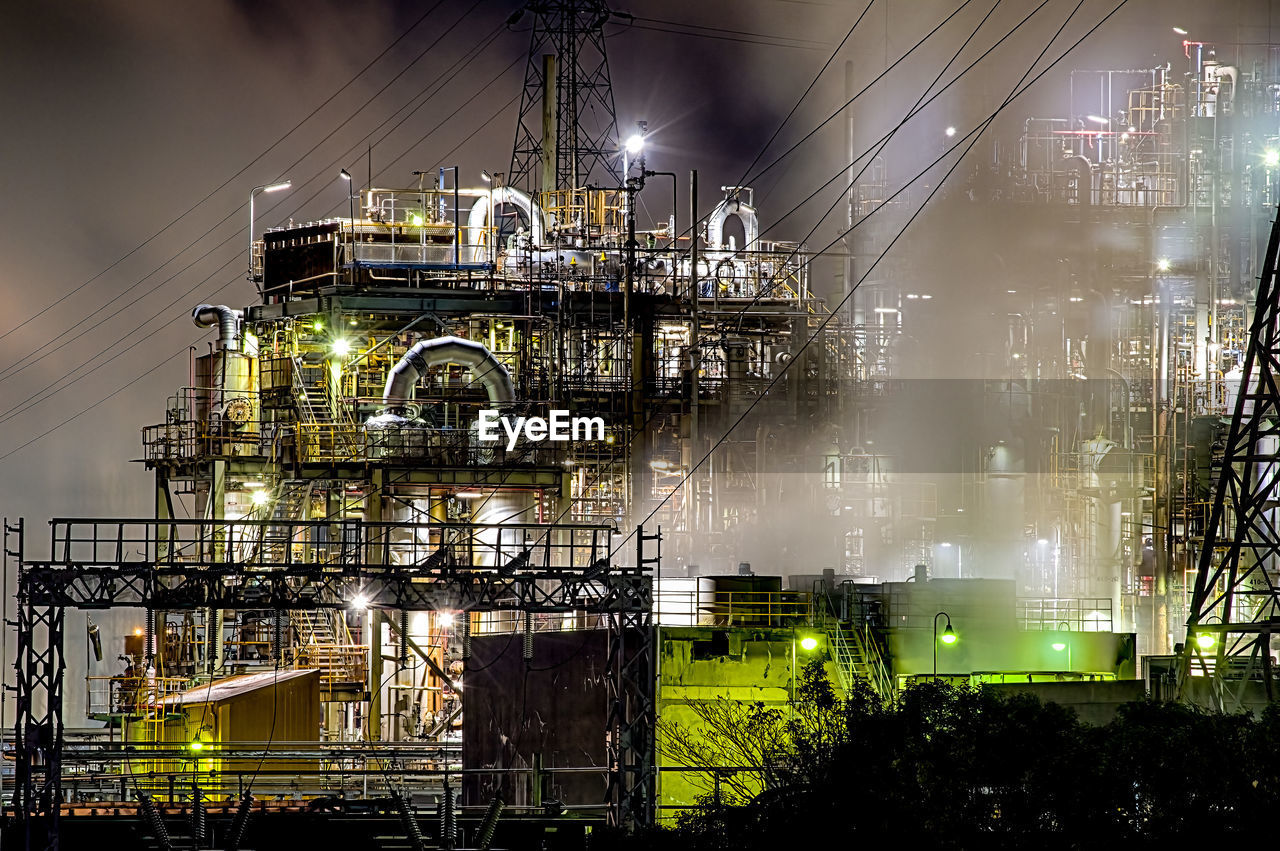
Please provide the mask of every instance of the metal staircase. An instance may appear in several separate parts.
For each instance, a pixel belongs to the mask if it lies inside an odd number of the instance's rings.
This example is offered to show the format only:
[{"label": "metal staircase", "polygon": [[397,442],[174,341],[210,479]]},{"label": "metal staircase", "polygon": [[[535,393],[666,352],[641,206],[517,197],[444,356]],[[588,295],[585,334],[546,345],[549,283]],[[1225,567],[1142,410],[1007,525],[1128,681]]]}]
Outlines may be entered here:
[{"label": "metal staircase", "polygon": [[305,362],[302,358],[296,356],[292,358],[293,395],[298,415],[299,422],[310,425],[334,423],[329,400],[327,367],[324,361],[318,364]]},{"label": "metal staircase", "polygon": [[306,519],[307,509],[310,503],[313,485],[313,480],[283,480],[278,486],[271,501],[270,521],[280,521],[279,525],[270,523],[261,527],[261,538],[260,545],[264,554],[276,563],[287,562],[287,549],[292,543],[292,536],[296,528],[296,521]]},{"label": "metal staircase", "polygon": [[301,455],[305,457],[314,455],[329,458],[359,458],[363,451],[361,430],[353,417],[350,409],[330,382],[328,362],[313,363],[296,356],[292,358],[293,369],[292,392],[297,413]]},{"label": "metal staircase", "polygon": [[889,701],[894,695],[893,680],[869,628],[855,624],[844,624],[833,614],[834,602],[826,592],[817,592],[813,595],[814,607],[814,623],[827,634],[829,651],[835,663],[840,686],[847,695],[858,678],[867,681],[881,698]]},{"label": "metal staircase", "polygon": [[301,610],[293,614],[292,623],[299,646],[333,645],[340,643],[347,643],[349,639],[341,641],[334,627],[333,616],[329,610]]},{"label": "metal staircase", "polygon": [[[297,610],[291,613],[291,624],[294,635],[295,662],[298,667],[318,669],[320,673],[322,700],[360,700],[364,676],[364,648],[353,644],[341,609]],[[326,595],[321,601],[332,602]]]}]

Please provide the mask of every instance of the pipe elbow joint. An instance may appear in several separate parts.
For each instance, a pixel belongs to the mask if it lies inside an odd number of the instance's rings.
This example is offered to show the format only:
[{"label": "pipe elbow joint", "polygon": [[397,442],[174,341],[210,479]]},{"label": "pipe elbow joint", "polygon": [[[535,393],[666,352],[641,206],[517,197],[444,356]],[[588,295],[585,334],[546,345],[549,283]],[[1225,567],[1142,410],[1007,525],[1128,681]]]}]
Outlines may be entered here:
[{"label": "pipe elbow joint", "polygon": [[217,326],[219,330],[218,344],[221,349],[235,350],[239,348],[238,338],[239,318],[236,311],[224,305],[199,304],[192,311],[192,322],[198,327],[204,328]]}]

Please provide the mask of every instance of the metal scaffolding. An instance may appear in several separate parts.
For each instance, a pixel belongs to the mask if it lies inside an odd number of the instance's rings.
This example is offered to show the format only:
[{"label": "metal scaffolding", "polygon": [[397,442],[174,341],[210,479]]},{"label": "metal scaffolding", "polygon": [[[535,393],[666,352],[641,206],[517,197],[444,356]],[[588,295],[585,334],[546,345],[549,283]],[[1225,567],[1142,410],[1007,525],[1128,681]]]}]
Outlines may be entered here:
[{"label": "metal scaffolding", "polygon": [[[1236,712],[1245,698],[1248,686],[1260,679],[1268,701],[1273,700],[1275,691],[1271,638],[1280,628],[1280,518],[1277,514],[1275,492],[1280,479],[1280,289],[1276,285],[1277,252],[1280,247],[1280,222],[1277,218],[1270,233],[1240,385],[1220,465],[1210,516],[1201,547],[1187,624],[1187,638],[1179,670],[1179,694],[1185,698],[1206,700],[1217,708]],[[1209,682],[1208,690],[1196,688],[1196,679]]]},{"label": "metal scaffolding", "polygon": [[[648,823],[653,814],[653,691],[652,578],[661,554],[645,549],[661,537],[638,530],[635,565],[618,564],[610,541],[616,530],[606,526],[503,524],[503,533],[519,532],[520,542],[486,537],[493,529],[469,524],[395,524],[343,521],[338,535],[318,534],[321,524],[296,521],[57,520],[52,521],[49,554],[44,558],[28,557],[23,522],[5,524],[5,553],[18,575],[17,618],[18,623],[15,810],[27,827],[27,848],[56,848],[62,796],[64,625],[66,609],[144,608],[148,611],[271,610],[278,612],[308,612],[345,607],[357,589],[371,609],[386,611],[433,610],[444,606],[469,612],[583,613],[604,615],[608,625],[610,670],[608,728],[611,814],[620,823]],[[268,529],[281,536],[276,546],[261,545]],[[392,526],[411,540],[402,544],[389,541]]]}]

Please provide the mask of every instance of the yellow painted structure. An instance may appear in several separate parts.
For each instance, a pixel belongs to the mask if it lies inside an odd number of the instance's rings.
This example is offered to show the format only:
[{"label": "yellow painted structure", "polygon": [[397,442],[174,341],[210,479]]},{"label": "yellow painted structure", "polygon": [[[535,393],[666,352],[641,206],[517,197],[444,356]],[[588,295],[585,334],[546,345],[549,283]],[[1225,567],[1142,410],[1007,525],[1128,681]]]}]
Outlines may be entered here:
[{"label": "yellow painted structure", "polygon": [[[234,794],[262,764],[262,770],[314,772],[320,768],[316,760],[261,761],[261,754],[226,759],[220,752],[233,747],[243,750],[283,749],[291,742],[319,743],[321,734],[320,670],[307,669],[266,672],[228,678],[193,688],[163,700],[163,713],[128,724],[127,740],[165,753],[147,766],[155,778],[148,783],[157,795],[164,796],[171,774],[179,774],[183,782],[189,784],[192,772],[206,794]],[[173,751],[182,751],[182,758],[172,758]],[[134,781],[141,780],[135,767]]]},{"label": "yellow painted structure", "polygon": [[[669,820],[714,788],[714,778],[709,771],[671,770],[682,768],[665,752],[668,738],[675,727],[695,736],[707,726],[696,707],[723,699],[746,706],[758,702],[785,714],[804,667],[812,661],[823,660],[829,681],[837,688],[838,678],[823,641],[811,652],[801,648],[800,641],[815,631],[809,628],[662,627],[659,632],[660,657],[657,696],[659,724],[657,733],[658,791],[659,818]],[[742,780],[746,772],[737,773]]]}]

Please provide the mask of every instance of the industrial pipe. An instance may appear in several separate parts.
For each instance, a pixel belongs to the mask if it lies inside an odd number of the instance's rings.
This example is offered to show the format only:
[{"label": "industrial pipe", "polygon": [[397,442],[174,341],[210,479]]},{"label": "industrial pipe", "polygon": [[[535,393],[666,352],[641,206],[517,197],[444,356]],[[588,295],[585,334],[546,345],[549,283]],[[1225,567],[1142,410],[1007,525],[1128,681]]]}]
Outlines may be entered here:
[{"label": "industrial pipe", "polygon": [[487,226],[494,228],[495,238],[501,229],[495,223],[489,221],[491,210],[502,204],[512,204],[524,210],[530,221],[530,240],[532,245],[543,245],[546,227],[545,216],[540,206],[527,194],[513,187],[502,186],[491,189],[492,199],[486,196],[478,199],[472,207],[468,216],[468,244],[472,246],[480,246],[480,235]]},{"label": "industrial pipe", "polygon": [[707,230],[707,243],[712,250],[724,250],[723,237],[723,227],[729,215],[737,215],[743,224],[744,232],[744,243],[741,250],[754,250],[759,236],[759,226],[755,208],[749,203],[740,200],[739,193],[750,191],[744,188],[740,188],[732,192],[716,206],[708,217]]},{"label": "industrial pipe", "polygon": [[219,329],[218,347],[227,350],[239,350],[238,336],[239,320],[236,311],[224,305],[218,305],[200,304],[192,310],[192,317],[194,324],[198,327],[205,328],[217,325]]},{"label": "industrial pipe", "polygon": [[1065,159],[1065,165],[1069,171],[1074,171],[1076,175],[1078,203],[1083,206],[1092,205],[1092,164],[1085,156],[1077,155]]},{"label": "industrial pipe", "polygon": [[370,424],[381,424],[385,417],[402,417],[406,408],[405,402],[412,399],[417,381],[428,368],[448,363],[456,363],[469,369],[475,374],[475,380],[484,387],[491,403],[511,402],[515,398],[514,388],[509,373],[483,344],[453,336],[447,336],[423,341],[410,348],[389,373],[382,398],[382,415],[370,419]]}]

